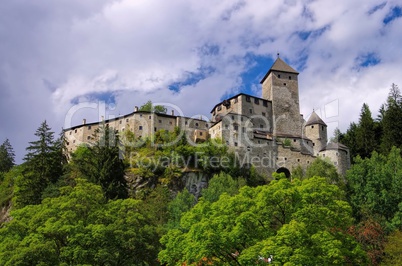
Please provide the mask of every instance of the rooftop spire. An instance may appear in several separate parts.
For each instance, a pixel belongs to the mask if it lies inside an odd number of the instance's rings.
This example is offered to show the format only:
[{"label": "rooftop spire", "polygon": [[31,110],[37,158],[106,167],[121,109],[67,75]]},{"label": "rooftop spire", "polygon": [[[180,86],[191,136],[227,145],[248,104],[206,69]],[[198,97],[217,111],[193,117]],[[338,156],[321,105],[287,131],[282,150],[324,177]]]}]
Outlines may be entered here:
[{"label": "rooftop spire", "polygon": [[260,82],[261,85],[269,75],[271,71],[276,71],[288,73],[299,74],[299,73],[285,62],[279,57],[279,53],[277,53],[277,58],[273,64],[270,69],[264,77]]},{"label": "rooftop spire", "polygon": [[307,126],[315,124],[320,124],[326,126],[327,126],[325,122],[318,116],[314,110],[313,108],[313,111],[308,120],[306,124],[304,125]]}]

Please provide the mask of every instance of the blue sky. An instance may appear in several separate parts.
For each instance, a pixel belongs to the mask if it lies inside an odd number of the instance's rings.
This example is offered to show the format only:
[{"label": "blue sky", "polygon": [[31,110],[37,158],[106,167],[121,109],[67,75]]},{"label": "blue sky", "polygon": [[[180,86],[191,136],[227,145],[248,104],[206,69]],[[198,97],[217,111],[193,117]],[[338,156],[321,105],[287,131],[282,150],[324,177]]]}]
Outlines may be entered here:
[{"label": "blue sky", "polygon": [[333,1],[288,0],[218,1],[173,0],[169,1],[143,0],[61,0],[57,1],[43,0],[4,1],[0,10],[0,101],[1,121],[0,142],[9,137],[20,163],[28,142],[34,140],[34,132],[45,118],[57,133],[64,127],[78,124],[84,118],[93,123],[102,115],[110,117],[128,113],[149,100],[179,108],[185,116],[210,117],[209,111],[217,102],[241,92],[261,96],[260,81],[279,53],[285,61],[299,72],[300,107],[306,118],[314,108],[332,129],[338,127],[344,132],[351,121],[357,121],[362,104],[367,102],[375,117],[393,82],[402,87],[401,67],[402,63],[402,4],[401,0],[385,1],[368,0],[364,1],[338,0],[335,5]]}]

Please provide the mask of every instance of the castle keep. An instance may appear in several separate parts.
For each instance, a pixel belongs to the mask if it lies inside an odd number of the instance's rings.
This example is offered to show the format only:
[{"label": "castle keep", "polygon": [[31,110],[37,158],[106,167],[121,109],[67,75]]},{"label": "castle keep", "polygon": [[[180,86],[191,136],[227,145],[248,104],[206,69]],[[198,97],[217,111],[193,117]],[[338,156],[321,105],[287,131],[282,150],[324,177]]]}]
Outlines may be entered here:
[{"label": "castle keep", "polygon": [[[350,165],[350,158],[348,148],[340,143],[328,143],[326,123],[313,111],[306,122],[300,113],[298,79],[299,73],[278,57],[261,81],[262,87],[262,98],[242,93],[236,95],[217,104],[212,108],[210,121],[175,115],[173,111],[169,114],[154,113],[141,111],[136,107],[132,113],[102,122],[120,132],[127,130],[132,131],[136,137],[146,138],[151,136],[158,130],[172,131],[177,127],[183,130],[190,142],[196,143],[211,138],[220,138],[235,153],[241,164],[245,166],[254,165],[258,172],[269,176],[274,172],[282,172],[289,176],[294,168],[300,165],[304,169],[318,156],[328,158],[335,166],[340,174],[345,174]],[[84,118],[83,124],[64,130],[68,151],[73,151],[81,144],[90,142],[94,131],[100,126],[100,122],[87,124]]]}]

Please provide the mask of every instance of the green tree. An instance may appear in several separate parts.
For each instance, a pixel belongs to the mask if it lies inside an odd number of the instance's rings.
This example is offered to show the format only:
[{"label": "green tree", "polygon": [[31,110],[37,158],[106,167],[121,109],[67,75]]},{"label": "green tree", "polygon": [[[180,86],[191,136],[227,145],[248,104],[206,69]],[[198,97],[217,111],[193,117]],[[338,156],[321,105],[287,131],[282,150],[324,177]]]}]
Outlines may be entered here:
[{"label": "green tree", "polygon": [[356,139],[358,150],[358,154],[363,158],[369,157],[373,151],[377,150],[377,140],[375,139],[376,135],[375,128],[375,123],[372,117],[371,112],[367,104],[364,102],[361,112],[358,126]]},{"label": "green tree", "polygon": [[188,211],[195,205],[196,201],[194,195],[190,193],[187,189],[182,190],[184,191],[178,192],[178,193],[174,199],[168,204],[168,227],[169,229],[178,228],[180,227],[180,222],[182,215]]},{"label": "green tree", "polygon": [[226,193],[222,194],[218,201],[212,203],[201,198],[199,202],[188,212],[183,215],[180,222],[180,228],[171,229],[160,241],[166,246],[159,254],[159,259],[168,265],[195,264],[238,265],[255,265],[260,263],[265,264],[272,254],[275,265],[283,265],[287,263],[309,265],[362,265],[366,263],[366,256],[362,249],[352,237],[345,232],[352,223],[351,208],[345,200],[343,192],[335,185],[329,184],[325,178],[313,177],[302,181],[296,180],[292,182],[287,179],[274,180],[269,185],[252,188],[246,186],[241,188],[238,194],[230,196]]},{"label": "green tree", "polygon": [[383,262],[381,265],[387,266],[402,265],[402,232],[398,230],[397,230],[393,232],[387,237],[387,240],[384,251],[385,253]]},{"label": "green tree", "polygon": [[402,196],[400,192],[402,189],[402,160],[399,149],[393,148],[390,153],[386,156],[374,152],[370,158],[363,159],[359,157],[356,158],[356,162],[348,172],[346,176],[347,180],[350,202],[354,210],[355,215],[359,220],[371,217],[377,217],[381,220],[385,220],[385,224],[389,230],[393,225],[398,227],[398,219],[392,220],[399,215],[399,209],[398,205],[402,203]]},{"label": "green tree", "polygon": [[97,140],[93,144],[86,146],[80,146],[72,155],[72,162],[71,166],[73,175],[84,176],[90,181],[101,186],[107,199],[126,198],[128,195],[127,186],[125,178],[125,165],[123,160],[120,156],[119,139],[115,130],[104,125],[103,125],[95,132],[94,139]]},{"label": "green tree", "polygon": [[206,200],[212,203],[218,200],[221,194],[226,193],[231,196],[237,194],[239,189],[241,185],[239,182],[241,180],[236,180],[230,176],[230,175],[223,172],[216,174],[212,177],[208,183],[208,187],[202,190],[202,197]]},{"label": "green tree", "polygon": [[308,178],[315,176],[318,176],[325,177],[329,183],[338,185],[343,186],[343,182],[338,173],[334,165],[328,160],[324,159],[320,157],[318,157],[307,167],[305,177]]},{"label": "green tree", "polygon": [[45,120],[36,131],[35,136],[39,139],[28,143],[31,144],[26,148],[27,152],[25,159],[23,175],[16,178],[15,198],[14,202],[16,207],[22,207],[29,204],[38,204],[41,202],[42,194],[47,186],[56,183],[63,174],[63,165],[66,161],[63,152],[63,148],[64,142],[60,139],[54,140],[54,131],[53,133]]},{"label": "green tree", "polygon": [[381,122],[383,129],[381,144],[382,151],[385,155],[390,151],[393,146],[400,148],[402,148],[402,96],[400,91],[397,85],[392,84],[383,115],[382,122]]},{"label": "green tree", "polygon": [[8,172],[15,164],[15,156],[13,148],[11,145],[9,140],[7,138],[0,146],[0,172]]},{"label": "green tree", "polygon": [[157,265],[155,259],[157,252],[153,245],[157,240],[157,234],[149,216],[142,211],[142,202],[134,199],[107,201],[103,195],[101,187],[81,179],[77,179],[77,185],[73,187],[62,187],[60,197],[45,199],[42,204],[27,206],[11,213],[13,219],[0,228],[0,265],[136,265]]},{"label": "green tree", "polygon": [[139,111],[153,112],[158,113],[166,114],[167,110],[166,107],[165,107],[161,105],[153,105],[152,101],[149,100],[148,102],[142,105],[139,109]]}]

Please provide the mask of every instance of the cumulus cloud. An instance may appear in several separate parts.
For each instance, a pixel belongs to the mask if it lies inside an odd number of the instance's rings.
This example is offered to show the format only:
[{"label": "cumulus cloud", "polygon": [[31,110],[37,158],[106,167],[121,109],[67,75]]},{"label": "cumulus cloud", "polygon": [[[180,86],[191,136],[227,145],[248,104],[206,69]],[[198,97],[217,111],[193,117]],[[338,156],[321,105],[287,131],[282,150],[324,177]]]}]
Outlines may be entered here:
[{"label": "cumulus cloud", "polygon": [[126,114],[150,99],[156,102],[168,102],[179,106],[187,116],[200,115],[208,116],[215,103],[240,91],[260,95],[258,82],[269,68],[277,53],[300,72],[300,95],[301,111],[307,116],[315,108],[328,121],[345,130],[350,122],[357,119],[363,102],[368,103],[374,114],[385,100],[391,83],[402,84],[400,72],[402,53],[398,46],[402,43],[401,26],[401,3],[394,1],[379,2],[372,0],[361,2],[342,0],[334,4],[330,0],[314,1],[305,0],[201,1],[173,0],[169,1],[143,0],[89,0],[35,1],[17,0],[3,3],[0,14],[0,109],[2,113],[0,139],[10,138],[20,162],[28,141],[35,139],[33,133],[42,120],[47,119],[56,132],[65,126],[65,116],[80,104],[85,107],[75,112],[70,123],[79,123],[85,116],[90,122],[99,119],[100,113],[90,105],[104,100],[108,115]]}]

